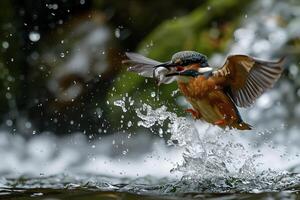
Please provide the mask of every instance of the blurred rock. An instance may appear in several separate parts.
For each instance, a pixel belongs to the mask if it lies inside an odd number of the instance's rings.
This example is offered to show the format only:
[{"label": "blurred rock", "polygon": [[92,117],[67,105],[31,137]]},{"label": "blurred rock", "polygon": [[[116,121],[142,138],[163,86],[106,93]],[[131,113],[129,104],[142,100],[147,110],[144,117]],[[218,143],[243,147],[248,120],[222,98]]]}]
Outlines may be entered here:
[{"label": "blurred rock", "polygon": [[41,46],[42,51],[40,56],[41,66],[45,65],[47,69],[40,69],[46,71],[50,74],[47,83],[47,87],[59,102],[69,102],[73,101],[81,95],[86,87],[84,84],[98,77],[108,68],[107,57],[108,44],[111,38],[111,31],[104,22],[104,18],[101,14],[94,12],[81,17],[79,21],[67,23],[68,28],[62,28],[63,32],[56,35],[51,35],[51,38],[46,39],[44,43]]},{"label": "blurred rock", "polygon": [[94,132],[98,130],[99,126],[91,126],[96,122],[101,123],[96,110],[104,99],[100,97],[105,95],[105,82],[109,81],[110,75],[114,68],[112,65],[113,61],[109,61],[110,57],[115,53],[117,47],[114,43],[112,36],[112,31],[106,23],[106,17],[101,13],[96,11],[92,11],[79,16],[75,19],[68,22],[55,31],[50,33],[41,40],[39,44],[38,51],[34,52],[36,59],[32,59],[31,63],[36,69],[31,75],[31,80],[37,84],[34,87],[35,92],[32,97],[34,100],[34,104],[30,109],[30,118],[34,119],[35,123],[40,130],[51,130],[64,133],[77,131],[90,132]]}]

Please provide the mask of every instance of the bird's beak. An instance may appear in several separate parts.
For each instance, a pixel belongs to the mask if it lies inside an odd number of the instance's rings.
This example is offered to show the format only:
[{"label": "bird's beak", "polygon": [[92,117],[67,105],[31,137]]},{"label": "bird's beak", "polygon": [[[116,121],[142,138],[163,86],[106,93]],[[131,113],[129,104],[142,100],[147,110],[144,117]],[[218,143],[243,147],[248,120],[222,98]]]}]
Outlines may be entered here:
[{"label": "bird's beak", "polygon": [[195,70],[186,70],[184,71],[177,72],[166,74],[166,77],[177,76],[185,76],[196,77],[202,74]]},{"label": "bird's beak", "polygon": [[170,70],[171,67],[175,67],[177,65],[171,62],[172,61],[168,61],[164,63],[162,63],[153,67],[153,77],[156,77],[156,69],[162,67],[168,69],[166,70]]},{"label": "bird's beak", "polygon": [[204,75],[206,76],[212,73],[213,69],[214,68],[209,67],[205,67],[203,68],[199,68],[197,72],[197,70],[189,70],[179,71],[167,74],[166,73],[166,77],[175,76],[187,76],[196,77],[200,75]]},{"label": "bird's beak", "polygon": [[169,69],[172,67],[178,66],[170,61],[167,61],[167,62],[157,65],[153,67],[155,69],[161,67],[163,67]]},{"label": "bird's beak", "polygon": [[173,72],[175,73],[170,73],[165,75],[166,77],[177,76],[181,75],[181,72]]},{"label": "bird's beak", "polygon": [[198,72],[202,74],[205,73],[212,72],[213,70],[213,68],[209,67],[202,67],[198,69]]}]

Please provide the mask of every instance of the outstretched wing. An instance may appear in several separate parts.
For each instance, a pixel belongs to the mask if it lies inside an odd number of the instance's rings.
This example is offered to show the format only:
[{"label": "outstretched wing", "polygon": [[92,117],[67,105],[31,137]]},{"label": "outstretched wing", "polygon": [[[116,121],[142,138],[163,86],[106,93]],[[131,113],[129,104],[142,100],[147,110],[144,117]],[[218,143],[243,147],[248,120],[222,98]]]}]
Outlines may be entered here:
[{"label": "outstretched wing", "polygon": [[273,86],[280,76],[283,70],[282,64],[283,62],[283,58],[276,62],[264,61],[244,55],[234,55],[228,57],[224,65],[219,69],[213,72],[213,76],[225,78],[225,85],[228,89],[228,94],[232,99],[237,106],[242,107],[247,107],[251,105],[262,93]]},{"label": "outstretched wing", "polygon": [[165,75],[170,71],[165,68],[159,68],[155,69],[158,76],[157,77],[153,77],[154,72],[153,74],[154,67],[162,63],[158,61],[151,59],[139,54],[135,53],[128,53],[127,51],[126,55],[129,59],[128,60],[124,60],[123,63],[130,64],[130,66],[127,70],[131,72],[135,72],[142,76],[152,78],[157,78],[158,80],[158,84],[163,83],[167,84],[173,82],[175,79],[175,77],[165,77]]}]

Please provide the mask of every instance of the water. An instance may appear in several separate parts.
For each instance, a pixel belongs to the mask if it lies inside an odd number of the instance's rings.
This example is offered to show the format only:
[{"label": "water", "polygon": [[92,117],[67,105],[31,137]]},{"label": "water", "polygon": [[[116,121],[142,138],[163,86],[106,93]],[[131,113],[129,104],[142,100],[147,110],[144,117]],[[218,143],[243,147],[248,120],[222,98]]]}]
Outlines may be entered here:
[{"label": "water", "polygon": [[[2,179],[0,183],[6,185],[1,189],[0,198],[4,199],[9,196],[13,196],[17,199],[29,198],[33,196],[42,199],[49,197],[57,199],[67,199],[71,197],[79,199],[89,199],[92,197],[98,197],[116,199],[114,198],[127,199],[142,197],[150,199],[176,199],[202,197],[225,197],[236,198],[240,197],[256,199],[267,197],[291,197],[289,198],[297,197],[297,193],[299,186],[299,175],[284,173],[274,176],[271,172],[263,174],[259,177],[255,177],[251,180],[240,179],[232,178],[224,180],[220,179],[216,179],[204,180],[199,182],[184,179],[179,181],[175,181],[170,179],[156,179],[152,177],[143,177],[135,179],[125,179],[103,176],[97,176],[89,174],[72,176],[68,175],[59,175],[47,177],[31,178],[21,177],[17,179]],[[279,193],[273,193],[284,189],[287,191]],[[261,188],[265,192],[260,192]],[[298,180],[298,186],[296,182]]]},{"label": "water", "polygon": [[[257,135],[256,131],[243,132],[228,130],[224,130],[184,117],[180,117],[170,111],[164,106],[156,108],[144,104],[139,108],[135,108],[136,113],[140,120],[137,124],[146,129],[156,126],[164,127],[161,135],[172,133],[165,144],[163,139],[151,138],[151,134],[141,133],[135,134],[130,137],[123,133],[117,133],[111,136],[94,140],[89,140],[81,133],[75,134],[61,138],[49,133],[44,133],[27,140],[23,137],[5,132],[1,133],[0,151],[2,162],[0,169],[1,178],[0,183],[0,198],[29,199],[33,197],[39,199],[51,198],[58,199],[89,199],[93,198],[114,199],[136,199],[143,198],[154,199],[227,198],[232,199],[236,198],[263,199],[268,197],[296,199],[300,181],[300,174],[286,171],[287,167],[299,160],[289,148],[290,155],[270,145],[272,141],[259,144],[255,142]],[[128,105],[127,110],[134,108],[124,101],[124,105]],[[262,135],[271,133],[260,133]]]}]

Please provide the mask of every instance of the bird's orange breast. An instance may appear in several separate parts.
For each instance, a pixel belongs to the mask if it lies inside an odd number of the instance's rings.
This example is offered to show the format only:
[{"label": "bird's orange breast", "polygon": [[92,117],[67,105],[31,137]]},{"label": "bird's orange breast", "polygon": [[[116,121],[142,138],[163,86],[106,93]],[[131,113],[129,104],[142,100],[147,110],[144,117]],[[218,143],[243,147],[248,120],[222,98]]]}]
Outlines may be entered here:
[{"label": "bird's orange breast", "polygon": [[[224,92],[222,87],[218,83],[218,82],[213,79],[209,78],[207,80],[204,76],[200,76],[192,79],[190,79],[188,83],[178,82],[179,88],[196,111],[198,112],[199,116],[198,118],[206,121],[213,124],[223,119],[224,123],[218,126],[224,127],[228,126],[240,129],[244,129],[242,127],[241,120],[238,113],[237,109],[231,100]],[[244,127],[245,130],[250,128]]]},{"label": "bird's orange breast", "polygon": [[221,120],[224,120],[224,127],[225,125],[229,125],[231,124],[238,119],[238,117],[234,106],[228,97],[220,90],[214,90],[207,93],[208,94],[201,98],[197,98],[189,97],[187,98],[195,110],[197,110],[200,114],[201,118],[210,123],[214,123]]}]

